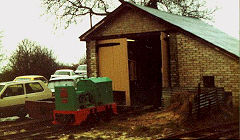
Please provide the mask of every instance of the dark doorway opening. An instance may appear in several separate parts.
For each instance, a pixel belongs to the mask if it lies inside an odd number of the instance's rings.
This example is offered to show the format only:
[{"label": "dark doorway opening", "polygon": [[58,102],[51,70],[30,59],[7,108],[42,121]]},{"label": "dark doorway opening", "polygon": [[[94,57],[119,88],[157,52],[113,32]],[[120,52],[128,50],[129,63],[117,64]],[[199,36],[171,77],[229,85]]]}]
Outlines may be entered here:
[{"label": "dark doorway opening", "polygon": [[155,35],[144,37],[132,38],[128,42],[128,50],[129,66],[130,86],[130,90],[131,104],[134,105],[155,105],[160,106],[161,104],[162,78],[161,69],[162,65],[161,52],[161,46],[160,33],[159,35]]}]

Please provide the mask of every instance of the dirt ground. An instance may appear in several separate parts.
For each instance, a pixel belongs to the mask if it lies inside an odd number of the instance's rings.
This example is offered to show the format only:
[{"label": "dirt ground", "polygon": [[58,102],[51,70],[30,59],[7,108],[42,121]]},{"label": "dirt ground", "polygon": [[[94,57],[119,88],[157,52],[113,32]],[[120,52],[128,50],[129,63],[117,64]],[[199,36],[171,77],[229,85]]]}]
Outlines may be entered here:
[{"label": "dirt ground", "polygon": [[171,111],[154,111],[152,112],[144,113],[140,115],[130,117],[126,119],[122,120],[115,119],[109,122],[104,122],[100,121],[97,125],[92,127],[92,128],[85,132],[70,134],[60,136],[59,139],[63,140],[72,139],[79,139],[83,140],[96,139],[98,140],[103,139],[107,139],[112,140],[110,139],[129,140],[139,140],[156,139],[163,138],[171,134],[176,134],[185,132],[200,128],[203,128],[207,126],[213,126],[219,124],[238,120],[238,115],[237,111],[229,113],[230,114],[222,113],[212,112],[212,115],[207,116],[200,120],[184,120],[180,115],[175,112]]},{"label": "dirt ground", "polygon": [[152,110],[147,112],[136,115],[133,115],[123,119],[118,118],[114,119],[107,123],[101,121],[95,126],[84,132],[77,132],[73,134],[63,134],[58,138],[62,140],[71,139],[79,139],[84,140],[95,139],[99,140],[103,139],[130,140],[139,140],[156,139],[163,138],[169,135],[181,133],[189,131],[196,129],[208,127],[227,122],[238,121],[239,117],[239,110],[235,108],[226,107],[226,106],[222,107],[217,111],[211,112],[211,111],[200,119],[192,118],[187,115],[188,105],[184,102],[179,102],[179,101],[172,104],[172,105],[165,109]]}]

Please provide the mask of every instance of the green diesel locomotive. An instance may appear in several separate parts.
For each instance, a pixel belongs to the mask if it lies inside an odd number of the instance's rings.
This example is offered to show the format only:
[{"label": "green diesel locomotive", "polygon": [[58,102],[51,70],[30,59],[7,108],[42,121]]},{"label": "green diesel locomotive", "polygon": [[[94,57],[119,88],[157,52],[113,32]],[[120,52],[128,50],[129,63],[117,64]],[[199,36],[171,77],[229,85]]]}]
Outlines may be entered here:
[{"label": "green diesel locomotive", "polygon": [[96,78],[92,78],[82,79],[77,83],[77,87],[69,86],[55,87],[55,109],[53,112],[53,118],[54,116],[53,124],[61,124],[74,125],[78,125],[85,121],[92,120],[97,120],[100,118],[107,120],[114,114],[117,114],[117,107],[113,100],[112,83],[112,79],[105,77],[98,77]]}]

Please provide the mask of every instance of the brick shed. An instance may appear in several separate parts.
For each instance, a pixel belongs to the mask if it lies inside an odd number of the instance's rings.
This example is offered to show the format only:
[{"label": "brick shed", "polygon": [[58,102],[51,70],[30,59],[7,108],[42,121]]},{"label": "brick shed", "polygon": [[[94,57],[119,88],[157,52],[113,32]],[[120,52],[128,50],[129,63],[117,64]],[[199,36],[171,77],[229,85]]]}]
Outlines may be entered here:
[{"label": "brick shed", "polygon": [[218,87],[224,87],[225,91],[232,92],[234,105],[238,105],[240,78],[239,53],[239,41],[198,19],[171,14],[154,9],[127,2],[124,2],[115,10],[92,28],[80,36],[80,40],[87,42],[87,61],[88,77],[107,76],[113,80],[113,88],[115,97],[118,103],[130,105],[141,103],[152,103],[158,100],[162,93],[160,92],[166,89],[183,88],[188,88],[197,87],[198,83],[203,83],[203,81],[215,81],[208,84],[213,84]]}]

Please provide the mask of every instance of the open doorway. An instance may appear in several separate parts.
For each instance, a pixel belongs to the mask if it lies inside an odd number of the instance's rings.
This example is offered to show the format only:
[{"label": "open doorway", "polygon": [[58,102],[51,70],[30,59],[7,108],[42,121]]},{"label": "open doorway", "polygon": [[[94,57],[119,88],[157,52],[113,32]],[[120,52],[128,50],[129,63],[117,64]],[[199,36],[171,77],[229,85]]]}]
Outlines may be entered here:
[{"label": "open doorway", "polygon": [[156,105],[161,103],[161,96],[162,78],[161,69],[162,65],[161,50],[161,43],[160,36],[159,34],[157,35],[153,35],[142,37],[132,38],[128,40],[128,54],[130,85],[130,90],[131,104],[134,105],[141,105],[152,104]]}]

